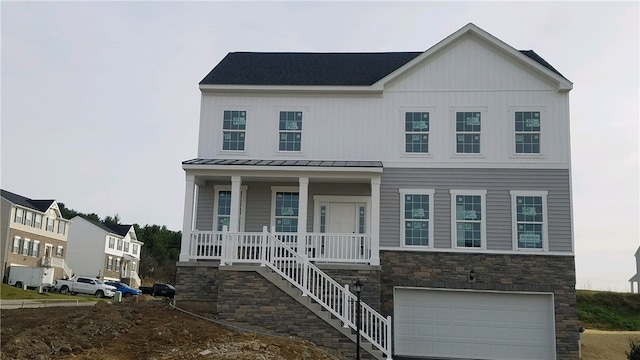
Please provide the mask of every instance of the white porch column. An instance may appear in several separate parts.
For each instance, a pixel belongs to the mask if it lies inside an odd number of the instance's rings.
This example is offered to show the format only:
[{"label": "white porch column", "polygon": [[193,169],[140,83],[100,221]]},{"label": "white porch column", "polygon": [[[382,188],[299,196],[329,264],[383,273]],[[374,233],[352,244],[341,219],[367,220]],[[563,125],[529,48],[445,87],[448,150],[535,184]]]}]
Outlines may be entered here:
[{"label": "white porch column", "polygon": [[299,201],[298,212],[297,251],[300,256],[305,254],[306,241],[307,223],[308,194],[309,177],[299,177]]},{"label": "white porch column", "polygon": [[233,233],[240,231],[239,226],[240,211],[241,193],[241,176],[232,176],[231,179],[232,184],[231,189],[231,205],[230,214],[229,231]]},{"label": "white porch column", "polygon": [[186,181],[183,222],[181,245],[179,260],[182,262],[190,260],[191,237],[191,233],[193,229],[194,210],[195,198],[195,177],[192,175],[186,174]]},{"label": "white porch column", "polygon": [[371,231],[371,254],[370,265],[380,265],[380,259],[379,248],[380,238],[379,234],[380,226],[380,191],[381,177],[375,177],[371,179]]}]

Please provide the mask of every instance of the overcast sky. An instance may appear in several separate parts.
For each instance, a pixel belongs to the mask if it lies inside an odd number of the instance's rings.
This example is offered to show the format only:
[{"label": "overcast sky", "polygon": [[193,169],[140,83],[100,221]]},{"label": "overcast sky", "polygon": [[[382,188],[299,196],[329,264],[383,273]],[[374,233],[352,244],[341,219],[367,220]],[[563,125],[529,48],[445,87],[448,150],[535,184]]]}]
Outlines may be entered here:
[{"label": "overcast sky", "polygon": [[198,82],[230,51],[362,52],[424,51],[471,21],[518,50],[533,49],[575,84],[570,94],[573,197],[578,288],[629,291],[628,279],[635,273],[634,253],[639,245],[639,32],[639,2],[232,2],[1,2],[1,188],[33,199],[54,199],[75,210],[104,216],[118,214],[123,223],[158,224],[179,231],[182,227],[185,182],[181,162],[196,157],[200,99]]}]

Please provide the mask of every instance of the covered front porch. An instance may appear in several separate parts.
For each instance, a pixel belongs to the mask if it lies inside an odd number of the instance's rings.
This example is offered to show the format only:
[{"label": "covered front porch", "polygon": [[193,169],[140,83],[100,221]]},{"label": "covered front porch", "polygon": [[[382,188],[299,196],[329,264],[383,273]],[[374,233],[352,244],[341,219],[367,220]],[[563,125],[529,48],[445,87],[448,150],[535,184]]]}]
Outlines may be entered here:
[{"label": "covered front porch", "polygon": [[182,163],[186,174],[185,206],[180,261],[199,261],[218,260],[222,264],[233,263],[238,253],[245,245],[256,250],[267,232],[282,241],[299,254],[314,262],[379,265],[379,231],[381,162],[298,161],[218,160],[195,159]]}]

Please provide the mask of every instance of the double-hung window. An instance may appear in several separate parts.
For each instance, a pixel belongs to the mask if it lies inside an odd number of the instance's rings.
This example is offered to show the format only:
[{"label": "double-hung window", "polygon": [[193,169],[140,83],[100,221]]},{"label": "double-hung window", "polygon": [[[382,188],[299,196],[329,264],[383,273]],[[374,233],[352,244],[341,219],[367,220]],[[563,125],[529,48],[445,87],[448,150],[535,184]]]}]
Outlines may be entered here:
[{"label": "double-hung window", "polygon": [[115,269],[113,269],[117,272],[120,272],[121,266],[121,258],[116,258],[115,265]]},{"label": "double-hung window", "polygon": [[30,248],[31,243],[29,239],[24,239],[23,244],[23,249],[22,254],[25,255],[30,255],[31,247]]},{"label": "double-hung window", "polygon": [[111,237],[109,237],[108,240],[108,246],[110,249],[114,249],[115,247],[115,238]]},{"label": "double-hung window", "polygon": [[23,223],[24,215],[24,210],[20,208],[16,208],[15,210],[15,214],[14,221],[16,223],[22,224]]},{"label": "double-hung window", "polygon": [[57,246],[56,255],[56,256],[61,257],[63,257],[64,251],[63,247],[61,246]]},{"label": "double-hung window", "polygon": [[529,249],[548,250],[547,221],[547,191],[511,191],[512,202],[514,247],[517,249]]},{"label": "double-hung window", "polygon": [[456,112],[455,126],[456,148],[456,154],[479,154],[481,151],[481,112],[477,111],[472,112]]},{"label": "double-hung window", "polygon": [[301,151],[302,124],[303,114],[301,111],[281,111],[279,117],[279,151]]},{"label": "double-hung window", "polygon": [[120,250],[120,252],[123,248],[123,241],[122,239],[118,239],[117,242],[117,250]]},{"label": "double-hung window", "polygon": [[111,256],[108,257],[107,266],[107,270],[113,270],[113,257]]},{"label": "double-hung window", "polygon": [[247,114],[246,111],[230,110],[225,110],[223,116],[223,150],[241,151],[245,151],[245,138]]},{"label": "double-hung window", "polygon": [[540,154],[541,121],[540,111],[515,111],[515,152],[518,154]]},{"label": "double-hung window", "polygon": [[433,209],[434,203],[433,198],[434,194],[434,190],[428,189],[400,189],[402,220],[401,229],[401,237],[403,246],[418,246],[427,247],[432,246],[433,232]]},{"label": "double-hung window", "polygon": [[405,153],[429,153],[429,112],[405,112]]},{"label": "double-hung window", "polygon": [[38,257],[40,252],[40,242],[35,240],[34,239],[33,243],[31,255],[34,257]]},{"label": "double-hung window", "polygon": [[[294,191],[278,190],[273,191],[273,216],[276,233],[296,233],[298,230],[299,198],[299,194],[297,190]],[[284,241],[294,241],[297,237],[288,235],[278,235]]]},{"label": "double-hung window", "polygon": [[47,218],[46,229],[48,231],[53,232],[54,230],[54,219],[50,218]]},{"label": "double-hung window", "polygon": [[131,243],[127,242],[124,242],[124,252],[129,252],[129,244]]},{"label": "double-hung window", "polygon": [[135,255],[139,254],[138,253],[138,246],[137,244],[133,244],[132,247],[132,253]]},{"label": "double-hung window", "polygon": [[58,229],[57,233],[60,234],[64,235],[65,234],[66,222],[62,221],[59,221],[58,224]]},{"label": "double-hung window", "polygon": [[33,226],[38,229],[41,229],[42,227],[42,218],[43,218],[41,214],[35,214],[34,224]]},{"label": "double-hung window", "polygon": [[21,238],[17,236],[15,236],[13,242],[13,253],[15,254],[19,254],[21,249]]},{"label": "double-hung window", "polygon": [[30,211],[26,211],[25,214],[25,220],[24,224],[28,226],[33,226],[33,217],[34,213]]},{"label": "double-hung window", "polygon": [[473,248],[482,249],[486,248],[486,208],[485,204],[486,190],[450,190],[451,195],[452,221],[452,239],[454,248]]}]

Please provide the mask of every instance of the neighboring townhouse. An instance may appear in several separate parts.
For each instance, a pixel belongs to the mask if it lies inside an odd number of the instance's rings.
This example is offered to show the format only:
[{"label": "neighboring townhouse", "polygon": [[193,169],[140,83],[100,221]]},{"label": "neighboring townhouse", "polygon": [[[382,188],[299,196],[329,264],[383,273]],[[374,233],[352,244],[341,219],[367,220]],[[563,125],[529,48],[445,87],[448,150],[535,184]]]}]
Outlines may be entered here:
[{"label": "neighboring townhouse", "polygon": [[0,221],[1,229],[0,245],[2,264],[2,282],[7,283],[10,266],[25,266],[34,267],[45,266],[54,268],[54,280],[70,275],[71,270],[65,261],[68,239],[69,220],[64,219],[55,200],[35,200],[4,190],[0,190],[1,196]]},{"label": "neighboring townhouse", "polygon": [[640,246],[636,252],[635,251],[636,270],[636,274],[629,280],[630,284],[631,293],[640,293]]},{"label": "neighboring townhouse", "polygon": [[116,224],[106,225],[100,222],[86,219],[80,216],[76,216],[72,220],[73,224],[69,232],[69,247],[67,255],[68,260],[73,266],[74,271],[77,275],[92,276],[98,277],[106,281],[121,281],[137,288],[142,284],[138,272],[140,264],[140,256],[143,243],[138,240],[133,225],[126,225]]},{"label": "neighboring townhouse", "polygon": [[[346,359],[354,359],[355,330],[359,328],[364,358],[548,359],[578,359],[578,344],[571,183],[569,92],[574,85],[532,50],[517,50],[470,23],[424,52],[375,53],[230,53],[200,82],[201,112],[197,158],[182,163],[186,176],[183,235],[177,271],[177,301],[206,303],[220,319],[250,323],[276,332],[308,339]],[[357,280],[364,284],[360,294],[364,304],[357,312]]]}]

